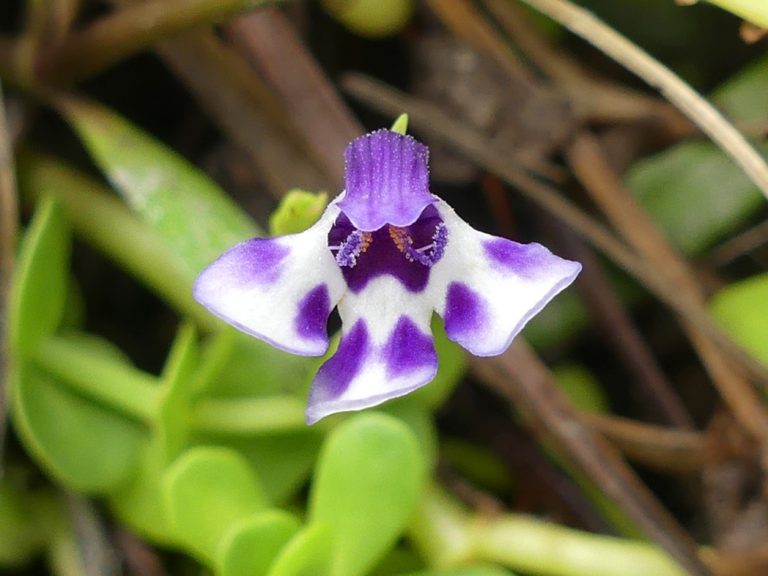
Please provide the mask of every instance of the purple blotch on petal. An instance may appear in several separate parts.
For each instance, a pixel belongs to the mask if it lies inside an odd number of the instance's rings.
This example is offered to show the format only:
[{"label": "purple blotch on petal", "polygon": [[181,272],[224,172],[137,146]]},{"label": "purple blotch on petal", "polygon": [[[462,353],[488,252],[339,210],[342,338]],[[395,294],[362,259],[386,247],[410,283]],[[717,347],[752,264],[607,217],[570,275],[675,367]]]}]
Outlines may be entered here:
[{"label": "purple blotch on petal", "polygon": [[309,403],[310,406],[319,402],[326,402],[337,398],[345,392],[347,388],[359,371],[369,353],[369,339],[367,329],[364,320],[358,320],[349,332],[343,335],[338,349],[334,355],[321,366],[315,378],[311,392]]},{"label": "purple blotch on petal", "polygon": [[445,310],[443,315],[446,333],[451,339],[460,339],[465,336],[469,336],[476,333],[485,325],[487,317],[484,302],[480,295],[463,283],[453,282],[448,286]]},{"label": "purple blotch on petal", "polygon": [[424,334],[408,316],[401,316],[394,330],[382,352],[386,364],[387,376],[393,378],[414,372],[428,367],[437,370],[437,358],[431,335]]},{"label": "purple blotch on petal", "polygon": [[437,200],[429,192],[428,148],[410,136],[400,134],[387,130],[379,130],[353,140],[345,150],[345,196],[338,204],[356,228],[365,231],[374,231],[387,224],[406,226],[414,222],[425,208]]},{"label": "purple blotch on petal", "polygon": [[537,243],[527,244],[521,244],[502,238],[494,238],[484,242],[483,247],[488,258],[494,263],[500,265],[505,269],[521,276],[534,276],[539,268],[545,264],[547,258],[551,253],[544,247]]},{"label": "purple blotch on petal", "polygon": [[330,313],[331,304],[327,284],[320,284],[307,293],[299,304],[295,324],[296,331],[299,335],[308,340],[325,340],[327,337],[327,320]]}]

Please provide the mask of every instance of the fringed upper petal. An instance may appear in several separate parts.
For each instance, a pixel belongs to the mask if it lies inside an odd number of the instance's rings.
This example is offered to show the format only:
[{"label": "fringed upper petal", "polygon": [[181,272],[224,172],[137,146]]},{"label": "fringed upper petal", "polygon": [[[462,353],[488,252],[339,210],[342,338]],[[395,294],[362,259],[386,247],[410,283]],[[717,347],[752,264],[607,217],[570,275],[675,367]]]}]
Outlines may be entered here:
[{"label": "fringed upper petal", "polygon": [[365,231],[374,231],[387,224],[398,226],[407,226],[413,223],[427,206],[435,201],[429,190],[428,148],[412,137],[387,130],[379,130],[358,138],[349,144],[345,152],[346,170],[346,194],[339,206],[356,228]]},{"label": "fringed upper petal", "polygon": [[194,289],[194,298],[216,315],[238,328],[291,353],[312,356],[322,355],[327,350],[328,342],[326,323],[330,313],[347,287],[339,269],[327,246],[327,234],[339,212],[335,204],[331,204],[318,222],[304,233],[270,239],[255,238],[234,246],[208,267],[198,276]]},{"label": "fringed upper petal", "polygon": [[432,306],[424,294],[414,294],[393,276],[382,276],[373,280],[359,293],[347,292],[338,307],[342,323],[342,336],[338,350],[320,369],[313,383],[307,410],[307,421],[311,424],[333,413],[366,408],[406,394],[431,381],[437,372],[437,357],[430,328]]},{"label": "fringed upper petal", "polygon": [[444,319],[446,332],[449,337],[477,356],[490,356],[501,354],[532,317],[562,290],[571,284],[581,270],[581,264],[557,257],[540,244],[522,244],[478,232],[462,221],[447,204],[439,200],[436,207],[445,223],[450,239],[443,257],[431,270],[428,290],[438,312]]}]

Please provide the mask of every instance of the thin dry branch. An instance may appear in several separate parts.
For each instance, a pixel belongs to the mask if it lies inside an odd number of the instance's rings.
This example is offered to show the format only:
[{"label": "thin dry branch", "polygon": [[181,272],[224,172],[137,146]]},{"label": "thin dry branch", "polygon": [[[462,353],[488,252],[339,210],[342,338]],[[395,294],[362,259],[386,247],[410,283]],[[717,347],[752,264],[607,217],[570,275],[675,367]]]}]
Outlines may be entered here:
[{"label": "thin dry branch", "polygon": [[0,84],[0,477],[3,471],[3,460],[7,419],[7,405],[6,407],[9,364],[9,348],[7,340],[7,330],[5,324],[7,317],[8,303],[15,256],[18,227],[18,208],[12,148],[12,140],[5,114],[5,102]]},{"label": "thin dry branch", "polygon": [[225,29],[226,33],[246,59],[262,72],[266,80],[279,97],[297,131],[301,132],[309,150],[328,176],[335,189],[341,189],[344,179],[344,167],[340,161],[348,142],[364,133],[364,129],[350,111],[311,54],[307,51],[287,17],[279,9],[267,8],[234,20]]},{"label": "thin dry branch", "polygon": [[670,70],[639,47],[584,9],[567,0],[520,0],[545,14],[588,42],[656,88],[697,125],[725,152],[738,164],[768,199],[768,164],[735,127],[710,103]]},{"label": "thin dry branch", "polygon": [[[677,253],[647,214],[640,207],[609,164],[605,153],[597,140],[587,132],[581,132],[565,153],[574,172],[599,207],[612,223],[614,227],[669,283],[673,289],[685,297],[692,306],[696,306],[702,314],[706,314],[704,292],[683,257]],[[683,327],[702,360],[719,392],[741,424],[748,430],[765,446],[768,441],[768,411],[751,384],[720,350],[716,342],[692,323],[684,322]]]},{"label": "thin dry branch", "polygon": [[474,374],[485,384],[513,403],[517,408],[538,421],[537,433],[545,438],[552,438],[561,449],[563,457],[576,464],[634,521],[655,541],[663,547],[691,574],[704,575],[710,573],[697,557],[695,544],[637,477],[616,452],[603,438],[590,430],[559,389],[548,369],[522,339],[518,338],[504,354],[491,358],[472,358],[469,362]]},{"label": "thin dry branch", "polygon": [[40,65],[40,73],[43,79],[64,84],[75,82],[102,71],[115,63],[175,34],[203,25],[218,23],[237,13],[269,2],[274,0],[149,0],[142,2],[129,4],[101,18],[80,31],[71,34],[59,45],[44,55]]}]

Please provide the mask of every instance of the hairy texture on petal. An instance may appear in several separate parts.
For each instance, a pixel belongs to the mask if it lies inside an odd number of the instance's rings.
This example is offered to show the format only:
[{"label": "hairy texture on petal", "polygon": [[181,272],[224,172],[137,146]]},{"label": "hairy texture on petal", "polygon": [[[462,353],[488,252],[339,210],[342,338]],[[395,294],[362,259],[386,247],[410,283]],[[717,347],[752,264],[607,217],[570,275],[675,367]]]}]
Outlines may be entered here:
[{"label": "hairy texture on petal", "polygon": [[281,349],[297,354],[315,356],[324,355],[328,345],[326,325],[329,314],[346,289],[343,277],[327,246],[327,234],[338,213],[338,208],[332,203],[317,223],[304,233],[270,239],[252,239],[239,244],[227,251],[198,276],[194,289],[194,298],[216,315],[243,331],[266,341]]},{"label": "hairy texture on petal", "polygon": [[346,173],[346,196],[338,203],[355,228],[365,231],[374,231],[387,224],[398,226],[408,226],[417,219],[426,206],[437,200],[429,191],[428,148],[411,137],[386,130],[379,130],[356,139],[345,149]]},{"label": "hairy texture on petal", "polygon": [[445,223],[450,239],[442,259],[432,268],[426,291],[439,314],[444,318],[447,336],[475,355],[490,356],[501,354],[532,317],[536,314],[555,296],[574,281],[581,269],[581,264],[557,257],[540,244],[522,244],[476,231],[458,217],[452,209],[441,200],[435,206]]},{"label": "hairy texture on petal", "polygon": [[370,281],[360,293],[347,292],[338,307],[342,323],[342,336],[338,351],[320,369],[313,384],[307,410],[307,421],[311,424],[333,413],[367,408],[406,394],[430,382],[437,372],[437,357],[430,328],[432,306],[424,293],[411,293],[399,280],[392,276],[381,276]]}]

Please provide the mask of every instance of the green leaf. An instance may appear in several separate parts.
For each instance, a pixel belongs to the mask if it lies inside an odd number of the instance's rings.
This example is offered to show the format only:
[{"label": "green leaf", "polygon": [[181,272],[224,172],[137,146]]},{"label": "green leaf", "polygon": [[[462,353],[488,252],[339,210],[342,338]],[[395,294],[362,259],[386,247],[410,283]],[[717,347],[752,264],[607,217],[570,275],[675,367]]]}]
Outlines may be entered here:
[{"label": "green leaf", "polygon": [[320,524],[310,524],[297,533],[284,547],[268,572],[268,576],[331,576],[332,550],[331,531],[327,526]]},{"label": "green leaf", "polygon": [[318,454],[324,433],[316,428],[305,428],[304,430],[267,436],[253,436],[231,437],[207,435],[202,438],[233,448],[248,460],[260,481],[270,501],[278,504],[286,502],[305,484],[310,475]]},{"label": "green leaf", "polygon": [[227,248],[259,233],[254,223],[204,173],[177,154],[112,111],[93,102],[71,98],[57,100],[59,110],[74,128],[99,167],[131,207],[164,238],[167,245],[180,256],[190,272],[197,273]]},{"label": "green leaf", "polygon": [[712,314],[733,338],[764,363],[768,364],[768,304],[768,272],[746,280],[732,284],[718,292],[710,301],[709,306]]},{"label": "green leaf", "polygon": [[73,393],[30,365],[18,366],[13,375],[13,415],[15,426],[28,449],[33,453],[48,472],[68,487],[82,492],[104,494],[114,490],[134,471],[144,434],[137,424],[114,412],[88,401]]},{"label": "green leaf", "polygon": [[229,532],[221,544],[217,557],[217,567],[219,576],[265,576],[282,549],[300,529],[300,524],[295,516],[280,510],[266,510],[247,520]]},{"label": "green leaf", "polygon": [[768,91],[768,56],[764,56],[749,65],[730,79],[713,93],[712,98],[727,114],[731,118],[738,122],[745,123],[759,122],[768,118],[768,109],[765,102],[765,95]]},{"label": "green leaf", "polygon": [[187,441],[191,422],[191,402],[196,390],[195,376],[199,365],[199,358],[195,331],[193,326],[188,323],[181,327],[163,371],[155,423],[158,440],[162,445],[165,460],[169,461],[179,453]]},{"label": "green leaf", "polygon": [[235,524],[248,518],[266,507],[267,501],[263,491],[247,461],[235,451],[220,447],[197,447],[188,450],[169,467],[162,482],[167,514],[179,544],[206,562],[213,562],[217,549],[228,530]]},{"label": "green leaf", "polygon": [[102,184],[78,170],[60,161],[38,153],[26,151],[19,156],[18,168],[20,185],[25,194],[38,199],[50,195],[55,197],[61,204],[71,225],[79,237],[106,255],[120,266],[168,301],[177,309],[196,318],[212,326],[212,317],[192,299],[193,273],[187,269],[179,256],[171,251],[159,234],[130,211],[124,203]]},{"label": "green leaf", "polygon": [[32,356],[45,338],[56,331],[64,315],[64,308],[67,297],[70,248],[70,232],[60,207],[55,199],[47,197],[37,209],[23,240],[11,290],[9,310],[9,339],[12,353],[17,359]]},{"label": "green leaf", "polygon": [[319,220],[328,202],[328,197],[326,193],[313,193],[298,189],[292,189],[282,198],[278,207],[270,217],[269,222],[270,235],[277,236],[300,233],[306,230]]},{"label": "green leaf", "polygon": [[[740,224],[764,204],[764,199],[750,180],[720,149],[707,142],[684,142],[668,149],[663,153],[636,163],[627,174],[627,184],[633,190],[642,206],[669,237],[672,243],[687,255],[696,255]],[[768,156],[768,145],[760,145],[757,149]]]},{"label": "green leaf", "polygon": [[423,487],[425,464],[414,435],[405,425],[394,418],[380,413],[362,413],[352,417],[332,432],[324,446],[318,463],[310,496],[309,516],[312,521],[327,525],[331,530],[333,542],[333,575],[338,576],[355,576],[364,574],[374,566],[394,544],[403,531],[416,506]]},{"label": "green leaf", "polygon": [[[764,204],[764,199],[752,182],[726,154],[709,142],[683,142],[636,164],[627,172],[626,183],[635,193],[640,203],[670,238],[673,244],[687,255],[696,255],[739,225]],[[737,122],[750,123],[760,122],[768,118],[768,109],[765,104],[765,94],[768,89],[768,57],[765,57],[733,76],[712,94],[717,104],[725,109],[729,117]],[[768,158],[768,144],[758,142],[756,149]]]}]

